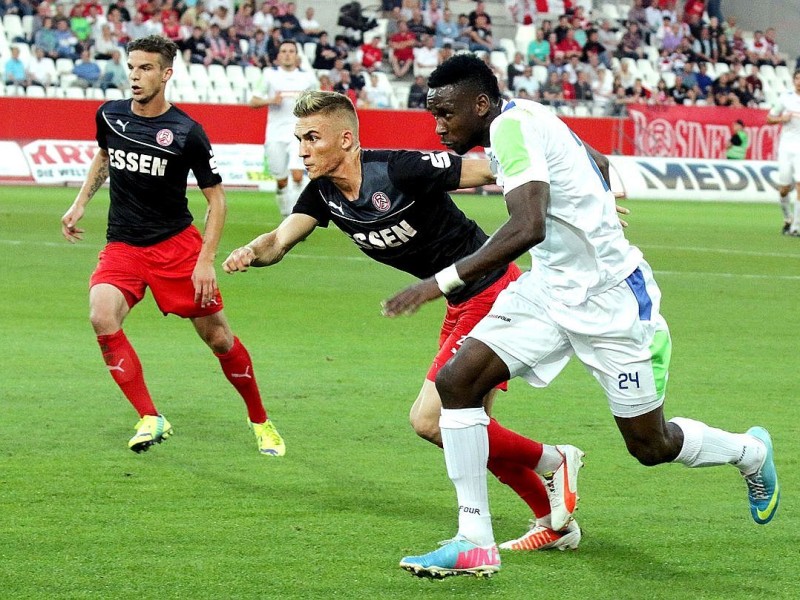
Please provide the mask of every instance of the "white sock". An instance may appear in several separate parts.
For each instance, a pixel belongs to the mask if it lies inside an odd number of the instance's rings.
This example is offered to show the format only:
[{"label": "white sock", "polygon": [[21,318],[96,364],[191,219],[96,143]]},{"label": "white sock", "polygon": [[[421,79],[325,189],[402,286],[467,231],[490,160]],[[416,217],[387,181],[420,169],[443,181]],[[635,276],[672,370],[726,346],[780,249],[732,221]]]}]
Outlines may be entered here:
[{"label": "white sock", "polygon": [[281,216],[285,218],[291,214],[294,205],[298,197],[295,194],[290,183],[285,188],[277,190],[276,199]]},{"label": "white sock", "polygon": [[780,202],[782,211],[785,221],[791,222],[793,218],[793,213],[792,202],[789,194],[780,196]]},{"label": "white sock", "polygon": [[794,207],[794,217],[792,223],[791,228],[790,228],[792,232],[797,232],[800,225],[800,201],[793,201]]},{"label": "white sock", "polygon": [[537,474],[542,475],[546,475],[555,471],[563,462],[563,456],[554,446],[542,444],[543,449],[541,457],[538,463],[534,469]]},{"label": "white sock", "polygon": [[763,443],[752,436],[732,433],[716,428],[711,427],[701,422],[679,417],[669,420],[682,429],[684,436],[684,442],[680,452],[673,462],[677,462],[693,468],[729,464],[736,466],[743,474],[748,475],[756,471],[763,462],[766,450]]},{"label": "white sock", "polygon": [[459,512],[459,535],[480,546],[491,546],[494,541],[489,505],[487,485],[487,465],[489,450],[487,427],[489,423],[489,418],[482,407],[465,409],[442,409],[439,423],[441,431],[445,460],[448,474],[456,489]]}]

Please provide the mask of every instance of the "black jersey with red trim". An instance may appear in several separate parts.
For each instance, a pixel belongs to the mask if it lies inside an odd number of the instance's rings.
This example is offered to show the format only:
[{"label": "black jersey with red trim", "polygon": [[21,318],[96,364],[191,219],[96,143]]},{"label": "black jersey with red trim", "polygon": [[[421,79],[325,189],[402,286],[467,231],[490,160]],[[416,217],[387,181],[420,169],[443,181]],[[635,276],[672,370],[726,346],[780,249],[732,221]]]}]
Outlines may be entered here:
[{"label": "black jersey with red trim", "polygon": [[186,194],[188,171],[193,171],[200,187],[205,188],[221,183],[211,145],[201,125],[175,106],[171,106],[165,113],[156,117],[144,117],[133,114],[130,99],[105,102],[96,112],[97,140],[100,147],[109,152],[110,202],[107,235],[107,241],[119,241],[138,246],[152,245],[172,236],[189,226],[193,219],[188,207]]},{"label": "black jersey with red trim", "polygon": [[[365,151],[361,153],[362,181],[358,199],[350,202],[328,178],[313,180],[304,190],[293,209],[294,213],[306,214],[317,220],[320,226],[326,228],[331,220],[370,258],[423,279],[427,278],[480,248],[488,238],[487,234],[457,207],[448,192],[459,188],[462,160],[459,156],[443,152],[427,153],[411,151]],[[506,269],[502,267],[448,295],[448,300],[455,304],[465,301],[486,288],[503,275]]]}]

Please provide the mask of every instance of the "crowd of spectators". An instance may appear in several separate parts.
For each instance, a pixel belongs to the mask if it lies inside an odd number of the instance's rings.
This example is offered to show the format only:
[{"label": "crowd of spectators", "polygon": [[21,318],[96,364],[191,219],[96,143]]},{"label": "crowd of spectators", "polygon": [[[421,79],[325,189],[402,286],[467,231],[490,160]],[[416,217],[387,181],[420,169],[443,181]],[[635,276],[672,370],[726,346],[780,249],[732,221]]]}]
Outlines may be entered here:
[{"label": "crowd of spectators", "polygon": [[300,10],[295,2],[272,0],[194,0],[114,0],[104,5],[95,0],[76,0],[72,5],[50,0],[0,0],[0,14],[13,13],[34,18],[30,36],[13,41],[30,45],[28,56],[21,56],[17,47],[5,61],[5,83],[23,86],[52,86],[56,77],[48,59],[68,58],[74,60],[72,86],[125,89],[124,47],[130,40],[157,32],[177,42],[185,64],[271,67],[283,39],[296,40],[302,53],[309,42],[314,44],[306,66],[316,71],[322,88],[347,93],[359,106],[384,107],[397,106],[388,77],[409,91],[402,103],[410,108],[424,108],[427,75],[454,52],[471,51],[482,55],[495,72],[504,95],[531,98],[555,106],[589,106],[595,114],[621,115],[630,103],[736,106],[758,106],[767,99],[759,70],[764,66],[786,65],[786,58],[778,49],[774,27],[745,36],[733,16],[723,19],[718,2],[699,0],[634,0],[627,14],[615,21],[574,2],[564,2],[568,9],[556,18],[541,18],[535,0],[505,0],[514,20],[532,32],[526,48],[518,43],[513,57],[492,31],[493,20],[484,1],[477,0],[469,13],[454,14],[447,0],[380,0],[382,27],[355,1],[342,6],[337,24],[320,24],[311,5]]}]

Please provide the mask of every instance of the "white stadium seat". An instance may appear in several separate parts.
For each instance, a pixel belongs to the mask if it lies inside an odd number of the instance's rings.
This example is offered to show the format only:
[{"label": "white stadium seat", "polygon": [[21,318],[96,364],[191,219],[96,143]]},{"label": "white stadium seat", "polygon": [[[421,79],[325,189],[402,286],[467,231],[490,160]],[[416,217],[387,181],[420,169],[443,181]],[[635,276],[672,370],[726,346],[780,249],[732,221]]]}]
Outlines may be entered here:
[{"label": "white stadium seat", "polygon": [[65,96],[68,99],[85,99],[86,97],[85,93],[83,89],[78,87],[71,87],[67,88],[66,87]]},{"label": "white stadium seat", "polygon": [[6,14],[3,18],[3,25],[6,33],[6,37],[9,41],[13,41],[18,37],[24,38],[25,36],[20,15],[13,14]]},{"label": "white stadium seat", "polygon": [[39,86],[32,85],[27,87],[26,94],[27,98],[46,98],[46,92],[44,88]]}]

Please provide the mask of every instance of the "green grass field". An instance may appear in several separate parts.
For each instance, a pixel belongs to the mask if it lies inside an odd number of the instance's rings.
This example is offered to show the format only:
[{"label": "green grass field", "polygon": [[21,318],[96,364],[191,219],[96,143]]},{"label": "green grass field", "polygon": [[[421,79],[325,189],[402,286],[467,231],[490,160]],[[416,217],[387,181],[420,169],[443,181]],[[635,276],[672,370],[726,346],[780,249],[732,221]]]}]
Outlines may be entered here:
[{"label": "green grass field", "polygon": [[[645,251],[664,293],[662,311],[672,327],[673,357],[666,414],[693,417],[733,431],[763,424],[773,433],[783,492],[782,505],[773,523],[759,527],[750,520],[744,483],[733,467],[690,470],[676,464],[647,469],[628,456],[599,388],[579,364],[573,364],[545,391],[515,380],[494,411],[504,424],[545,442],[578,444],[587,454],[581,480],[583,542],[576,553],[504,554],[502,573],[488,581],[457,577],[438,582],[414,578],[396,566],[402,555],[427,551],[456,532],[455,496],[440,451],[415,437],[406,418],[434,352],[444,304],[435,302],[413,317],[391,320],[380,317],[379,302],[412,281],[410,277],[368,261],[338,229],[320,230],[273,268],[220,277],[229,320],[251,352],[268,410],[287,441],[287,456],[276,460],[258,455],[241,401],[187,321],[161,317],[149,296],[130,316],[124,329],[140,355],[152,394],[175,428],[175,437],[141,456],[126,450],[137,417],[107,374],[88,321],[87,281],[104,240],[107,192],[99,193],[83,222],[87,230],[85,242],[72,247],[60,238],[59,219],[75,195],[75,188],[1,188],[0,239],[3,292],[0,427],[0,598],[375,598],[742,599],[798,597],[800,407],[797,403],[797,309],[800,296],[800,241],[778,235],[780,212],[776,205],[631,202],[629,237]],[[233,191],[220,256],[278,223],[272,196]],[[490,485],[496,537],[501,541],[521,534],[527,526],[527,509],[510,491],[492,479]],[[505,219],[500,198],[474,196],[458,200],[466,212],[491,231]],[[193,211],[202,216],[202,196],[192,194]]]}]

